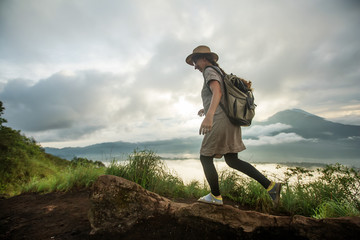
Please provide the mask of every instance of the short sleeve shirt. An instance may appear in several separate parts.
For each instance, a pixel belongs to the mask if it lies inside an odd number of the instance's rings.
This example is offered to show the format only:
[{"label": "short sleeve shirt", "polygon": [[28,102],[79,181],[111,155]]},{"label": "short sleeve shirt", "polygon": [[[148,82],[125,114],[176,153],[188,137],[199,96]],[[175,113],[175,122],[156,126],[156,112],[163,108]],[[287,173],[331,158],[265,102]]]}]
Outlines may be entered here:
[{"label": "short sleeve shirt", "polygon": [[[210,67],[207,67],[203,72],[204,82],[201,94],[203,105],[206,114],[210,106],[212,95],[212,93],[209,87],[210,81],[214,80],[220,82],[221,92],[224,93],[224,90],[222,78],[216,70]],[[215,113],[215,115],[217,115],[223,112],[220,105],[219,105]],[[221,101],[223,104],[223,98],[222,96]]]}]

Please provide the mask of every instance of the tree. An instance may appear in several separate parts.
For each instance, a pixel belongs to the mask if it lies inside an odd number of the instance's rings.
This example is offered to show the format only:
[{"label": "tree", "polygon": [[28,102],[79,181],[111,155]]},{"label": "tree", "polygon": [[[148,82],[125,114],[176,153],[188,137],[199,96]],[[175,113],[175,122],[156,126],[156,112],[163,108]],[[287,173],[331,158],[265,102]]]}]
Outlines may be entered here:
[{"label": "tree", "polygon": [[0,101],[0,127],[2,127],[2,124],[7,122],[7,120],[3,118],[1,118],[1,114],[2,116],[4,109],[5,111],[5,107],[3,107],[3,105],[2,101]]}]

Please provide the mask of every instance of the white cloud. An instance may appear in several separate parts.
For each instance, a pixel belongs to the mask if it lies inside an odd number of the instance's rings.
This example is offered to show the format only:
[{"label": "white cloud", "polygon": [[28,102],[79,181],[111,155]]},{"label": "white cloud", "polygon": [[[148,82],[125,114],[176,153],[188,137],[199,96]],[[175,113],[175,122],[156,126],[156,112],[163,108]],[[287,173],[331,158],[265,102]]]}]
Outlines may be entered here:
[{"label": "white cloud", "polygon": [[243,136],[247,138],[263,136],[267,136],[272,134],[273,133],[279,132],[283,130],[289,129],[292,127],[291,126],[286,124],[280,123],[275,123],[277,124],[263,125],[253,125],[247,128],[242,128],[243,134]]},{"label": "white cloud", "polygon": [[257,139],[245,139],[244,141],[245,145],[250,146],[270,145],[282,144],[286,143],[290,143],[302,141],[317,141],[314,139],[306,139],[294,133],[280,133],[274,136],[261,136]]},{"label": "white cloud", "polygon": [[20,79],[8,82],[5,86],[1,96],[4,100],[7,108],[6,115],[11,124],[17,126],[26,131],[41,131],[45,130],[70,128],[85,122],[85,125],[98,125],[99,127],[103,124],[97,121],[97,116],[101,116],[108,108],[115,107],[120,108],[127,103],[128,99],[125,97],[121,99],[114,99],[115,92],[118,94],[124,93],[124,84],[120,85],[116,83],[121,81],[126,84],[126,76],[119,76],[93,71],[70,73],[61,72],[53,75],[46,79],[41,80],[32,85],[26,84],[26,80]]},{"label": "white cloud", "polygon": [[276,124],[264,125],[253,125],[247,128],[243,128],[243,136],[245,145],[250,146],[273,145],[280,144],[297,142],[302,141],[316,141],[316,139],[306,139],[299,135],[295,133],[287,133],[281,131],[287,130],[292,128],[292,126],[286,124],[280,123],[274,123]]}]

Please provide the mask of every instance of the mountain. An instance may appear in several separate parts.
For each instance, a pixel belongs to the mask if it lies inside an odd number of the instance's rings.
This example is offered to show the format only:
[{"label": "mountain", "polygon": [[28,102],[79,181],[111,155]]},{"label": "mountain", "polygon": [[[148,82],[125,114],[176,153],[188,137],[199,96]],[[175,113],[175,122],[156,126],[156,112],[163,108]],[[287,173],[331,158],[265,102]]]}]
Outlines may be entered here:
[{"label": "mountain", "polygon": [[[292,109],[279,112],[262,122],[254,122],[252,126],[243,128],[243,140],[248,149],[240,153],[240,158],[252,162],[301,162],[324,163],[328,164],[337,162],[348,165],[360,167],[360,126],[348,125],[332,122],[325,119],[299,109]],[[84,157],[95,160],[110,161],[115,158],[118,159],[126,159],[128,155],[136,149],[142,150],[147,149],[152,150],[164,158],[198,158],[202,136],[193,137],[156,141],[141,142],[137,143],[121,142],[115,142],[101,143],[85,147],[67,148],[58,149],[56,148],[45,148],[46,152],[63,158],[70,159],[74,157]]]},{"label": "mountain", "polygon": [[293,109],[282,111],[277,113],[271,117],[267,121],[257,124],[265,125],[277,123],[281,123],[293,126],[291,129],[284,130],[283,132],[293,132],[305,138],[314,138],[326,140],[336,140],[356,136],[360,136],[360,126],[346,125],[339,123],[335,123],[324,119],[315,115],[311,114],[299,109]]},{"label": "mountain", "polygon": [[[348,125],[332,122],[320,117],[299,109],[292,109],[279,112],[262,122],[256,122],[251,128],[274,128],[263,136],[261,130],[255,138],[260,143],[263,139],[271,139],[265,142],[269,144],[246,144],[246,129],[244,132],[244,141],[247,146],[247,150],[242,153],[248,159],[255,162],[314,162],[332,164],[337,162],[348,165],[360,167],[360,126]],[[282,127],[278,128],[280,123]],[[250,136],[250,140],[254,138]]]}]

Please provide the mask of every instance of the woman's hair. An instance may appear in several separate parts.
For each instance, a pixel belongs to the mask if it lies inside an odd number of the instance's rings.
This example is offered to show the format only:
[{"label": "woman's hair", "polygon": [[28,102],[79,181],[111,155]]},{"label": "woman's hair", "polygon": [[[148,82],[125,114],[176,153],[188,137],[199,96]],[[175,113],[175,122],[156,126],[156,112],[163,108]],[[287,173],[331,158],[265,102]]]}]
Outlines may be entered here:
[{"label": "woman's hair", "polygon": [[[218,63],[214,61],[214,60],[210,54],[195,54],[192,58],[192,59],[195,63],[198,59],[203,58],[204,58],[214,66],[218,67],[224,75],[226,74],[224,70],[220,67]],[[252,82],[250,81],[248,81],[239,77],[240,80],[245,84],[247,88],[251,91],[253,90],[251,86],[252,86]]]}]

